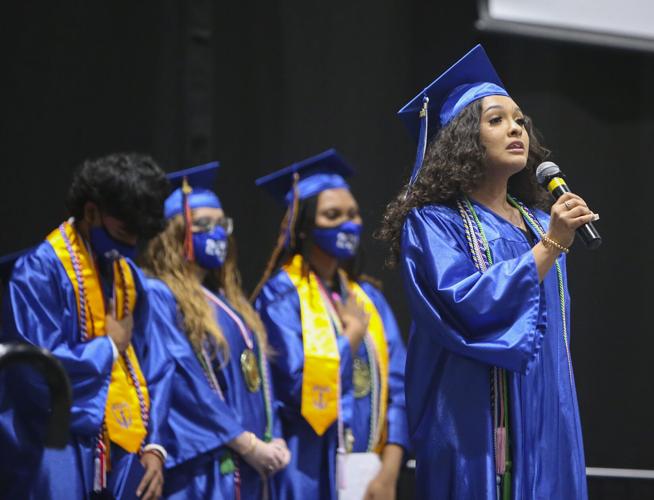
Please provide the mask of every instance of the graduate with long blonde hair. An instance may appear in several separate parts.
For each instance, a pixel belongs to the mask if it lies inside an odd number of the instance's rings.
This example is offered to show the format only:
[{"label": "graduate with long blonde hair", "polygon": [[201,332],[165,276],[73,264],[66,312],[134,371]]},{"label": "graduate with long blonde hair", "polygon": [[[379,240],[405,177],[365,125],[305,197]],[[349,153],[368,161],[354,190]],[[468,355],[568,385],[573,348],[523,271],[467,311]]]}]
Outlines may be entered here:
[{"label": "graduate with long blonde hair", "polygon": [[172,431],[164,495],[169,498],[272,498],[275,494],[269,486],[269,478],[289,463],[289,453],[278,426],[268,364],[268,347],[264,326],[242,292],[236,262],[236,246],[232,235],[232,220],[227,217],[216,194],[208,188],[213,184],[218,163],[212,163],[169,175],[173,184],[182,184],[166,200],[164,213],[168,223],[166,229],[150,243],[142,259],[145,270],[152,278],[148,280],[157,331],[163,336],[175,363],[175,374],[172,381],[169,422]]}]

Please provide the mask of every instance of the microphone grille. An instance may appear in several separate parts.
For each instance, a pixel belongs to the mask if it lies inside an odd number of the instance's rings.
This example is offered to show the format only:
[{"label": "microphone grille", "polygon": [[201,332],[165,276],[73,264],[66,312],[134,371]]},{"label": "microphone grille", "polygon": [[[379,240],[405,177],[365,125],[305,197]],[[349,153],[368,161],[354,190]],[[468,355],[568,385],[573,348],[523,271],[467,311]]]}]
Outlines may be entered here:
[{"label": "microphone grille", "polygon": [[558,174],[562,174],[560,168],[554,163],[550,161],[547,161],[542,163],[537,167],[536,172],[536,179],[539,184],[543,185],[549,181],[550,179]]}]

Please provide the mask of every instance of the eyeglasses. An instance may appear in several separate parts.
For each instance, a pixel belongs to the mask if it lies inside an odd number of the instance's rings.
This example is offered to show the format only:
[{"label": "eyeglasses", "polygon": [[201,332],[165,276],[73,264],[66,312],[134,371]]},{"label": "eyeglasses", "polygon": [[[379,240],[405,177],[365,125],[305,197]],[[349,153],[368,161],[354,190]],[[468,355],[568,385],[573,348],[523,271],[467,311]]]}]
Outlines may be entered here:
[{"label": "eyeglasses", "polygon": [[229,217],[224,217],[218,220],[215,220],[209,217],[205,217],[193,220],[192,227],[193,232],[211,232],[217,225],[223,228],[228,236],[232,234],[233,230],[233,219]]}]

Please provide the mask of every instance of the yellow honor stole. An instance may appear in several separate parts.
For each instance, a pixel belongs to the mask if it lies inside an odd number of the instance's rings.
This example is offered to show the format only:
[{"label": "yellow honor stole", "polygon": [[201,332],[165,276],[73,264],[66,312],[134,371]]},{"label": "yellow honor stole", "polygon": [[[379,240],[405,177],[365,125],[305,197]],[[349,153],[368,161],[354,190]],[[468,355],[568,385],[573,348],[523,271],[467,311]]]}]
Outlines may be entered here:
[{"label": "yellow honor stole", "polygon": [[[301,255],[295,255],[291,261],[283,267],[296,289],[299,296],[304,356],[301,407],[301,413],[317,434],[321,436],[338,417],[340,392],[340,356],[337,345],[335,327],[340,328],[340,320],[334,315],[335,326],[329,313],[330,306],[329,297],[325,296],[314,273],[303,274],[303,259]],[[374,437],[375,450],[380,452],[385,443],[388,390],[388,350],[382,320],[374,304],[357,283],[349,280],[343,275],[344,282],[348,284],[349,290],[363,306],[370,317],[368,331],[375,348],[375,354],[379,367],[381,387],[378,421],[378,435]]]},{"label": "yellow honor stole", "polygon": [[300,303],[304,361],[301,404],[301,414],[320,437],[338,417],[340,394],[340,355],[338,349],[335,330],[329,315],[326,303],[328,298],[323,296],[317,278],[313,272],[309,272],[308,276],[303,275],[303,260],[301,255],[295,255],[291,261],[283,267],[297,291]]},{"label": "yellow honor stole", "polygon": [[[106,438],[133,454],[139,451],[147,433],[147,422],[150,403],[146,382],[131,344],[113,365],[105,410],[104,423],[106,427]],[[66,222],[50,234],[47,238],[65,269],[76,295],[78,317],[83,341],[106,335],[106,327],[105,323],[106,307],[100,280],[94,262],[80,236],[70,222]],[[115,312],[117,319],[121,319],[134,311],[137,297],[133,274],[129,265],[124,259],[118,259],[113,263]]]}]

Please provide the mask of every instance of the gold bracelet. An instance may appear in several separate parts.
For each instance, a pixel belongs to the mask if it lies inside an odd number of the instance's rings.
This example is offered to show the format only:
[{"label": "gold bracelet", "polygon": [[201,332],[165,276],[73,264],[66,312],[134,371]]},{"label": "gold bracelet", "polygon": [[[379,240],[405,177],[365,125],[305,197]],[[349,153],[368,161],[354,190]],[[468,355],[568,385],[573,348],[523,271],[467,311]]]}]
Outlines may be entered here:
[{"label": "gold bracelet", "polygon": [[143,455],[147,454],[151,454],[153,455],[160,460],[162,467],[165,465],[165,460],[160,451],[159,451],[155,449],[148,449],[141,454]]},{"label": "gold bracelet", "polygon": [[556,241],[550,238],[546,235],[542,235],[542,241],[545,247],[553,247],[558,250],[566,254],[570,253],[569,252],[569,248],[565,247]]},{"label": "gold bracelet", "polygon": [[242,453],[241,452],[241,456],[245,457],[253,452],[257,445],[257,439],[254,433],[250,432],[249,431],[250,441],[247,450]]}]

